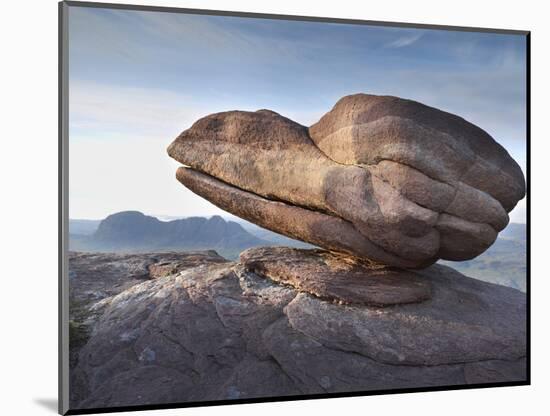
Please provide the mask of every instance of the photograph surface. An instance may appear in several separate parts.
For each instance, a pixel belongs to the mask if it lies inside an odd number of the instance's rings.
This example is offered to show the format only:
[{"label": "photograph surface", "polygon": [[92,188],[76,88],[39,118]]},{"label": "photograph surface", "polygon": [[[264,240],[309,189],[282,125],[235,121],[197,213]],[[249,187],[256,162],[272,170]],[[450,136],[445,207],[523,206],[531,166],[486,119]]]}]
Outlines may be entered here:
[{"label": "photograph surface", "polygon": [[65,72],[66,133],[62,139],[66,155],[68,220],[66,262],[68,349],[68,409],[77,412],[133,407],[178,406],[505,385],[528,384],[528,226],[526,193],[528,174],[528,33],[234,14],[166,9],[89,6],[71,2],[62,6]]}]

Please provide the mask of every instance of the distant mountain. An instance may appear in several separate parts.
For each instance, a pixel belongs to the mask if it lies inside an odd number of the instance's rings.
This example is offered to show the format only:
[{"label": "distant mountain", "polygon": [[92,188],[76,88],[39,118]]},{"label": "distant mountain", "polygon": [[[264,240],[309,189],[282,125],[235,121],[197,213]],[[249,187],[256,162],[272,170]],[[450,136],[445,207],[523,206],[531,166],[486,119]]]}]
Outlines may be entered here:
[{"label": "distant mountain", "polygon": [[256,246],[269,245],[269,243],[249,233],[240,225],[235,222],[225,220],[219,216],[214,216],[210,218],[194,217],[170,221],[161,221],[154,217],[145,215],[136,211],[126,211],[111,215],[100,222],[96,231],[89,235],[77,234],[75,230],[71,227],[70,244],[70,249],[74,251],[97,251],[108,252],[119,251],[130,252],[213,249],[225,257],[234,258],[244,249]]},{"label": "distant mountain", "polygon": [[69,225],[70,233],[77,235],[90,235],[94,233],[97,229],[102,220],[75,219],[69,219]]},{"label": "distant mountain", "polygon": [[472,260],[460,262],[440,261],[440,263],[447,265],[459,271],[464,274],[478,279],[511,287],[524,291],[526,290],[527,263],[526,251],[527,247],[526,232],[526,224],[510,223],[499,235],[495,243],[483,254]]},{"label": "distant mountain", "polygon": [[[257,225],[237,217],[229,219],[225,218],[225,221],[234,222],[242,226],[246,231],[262,240],[268,242],[272,245],[281,245],[299,248],[310,248],[314,247],[313,245],[297,240],[292,239],[283,235],[279,234],[263,228]],[[70,234],[74,235],[78,239],[77,235],[92,235],[98,228],[102,220],[92,220],[70,219],[69,222]],[[170,216],[165,215],[161,216],[155,216],[158,220],[165,222],[182,219],[186,219],[186,217]]]}]

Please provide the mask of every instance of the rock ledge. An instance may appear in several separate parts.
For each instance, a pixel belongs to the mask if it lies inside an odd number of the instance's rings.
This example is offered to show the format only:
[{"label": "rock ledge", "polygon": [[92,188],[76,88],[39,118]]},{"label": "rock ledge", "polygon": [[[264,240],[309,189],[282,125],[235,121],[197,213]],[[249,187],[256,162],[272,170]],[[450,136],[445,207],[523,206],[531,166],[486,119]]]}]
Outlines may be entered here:
[{"label": "rock ledge", "polygon": [[[89,341],[77,351],[77,364],[71,371],[71,405],[73,409],[309,394],[520,381],[526,378],[526,297],[516,290],[471,279],[445,266],[435,265],[416,273],[417,278],[429,283],[432,297],[421,302],[382,307],[356,304],[341,305],[280,284],[250,267],[252,259],[283,282],[295,279],[302,264],[306,266],[305,276],[312,275],[318,266],[323,274],[330,265],[330,255],[322,252],[303,253],[299,250],[267,248],[260,251],[244,253],[242,263],[220,262],[219,256],[203,255],[200,264],[192,261],[186,269],[185,253],[165,258],[147,279],[102,299],[93,305],[94,314]],[[93,260],[83,253],[77,257],[82,275],[86,264],[90,273],[101,261],[101,255],[95,254]],[[119,280],[132,279],[133,268],[117,267]],[[294,277],[284,278],[281,270],[288,270]],[[110,267],[115,267],[116,258],[110,256]]]},{"label": "rock ledge", "polygon": [[322,250],[293,249],[285,247],[269,248],[248,249],[240,255],[240,261],[245,269],[280,283],[288,285],[302,292],[308,293],[325,300],[346,304],[360,304],[376,306],[385,306],[426,301],[431,297],[430,281],[413,272],[364,262],[356,258]]}]

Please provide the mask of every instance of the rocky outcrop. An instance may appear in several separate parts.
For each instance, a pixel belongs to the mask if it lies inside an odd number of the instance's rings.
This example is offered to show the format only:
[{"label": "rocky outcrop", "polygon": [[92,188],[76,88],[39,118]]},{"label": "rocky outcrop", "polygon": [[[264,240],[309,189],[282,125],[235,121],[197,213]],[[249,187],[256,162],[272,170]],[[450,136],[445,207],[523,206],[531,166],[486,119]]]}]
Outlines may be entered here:
[{"label": "rocky outcrop", "polygon": [[89,253],[69,252],[69,343],[70,365],[70,395],[72,403],[78,403],[85,397],[87,382],[76,369],[80,361],[80,350],[88,341],[98,321],[102,315],[102,309],[95,306],[104,299],[110,298],[144,282],[163,276],[176,274],[180,271],[206,264],[228,263],[213,250],[200,252],[173,253],[143,253],[139,254]]},{"label": "rocky outcrop", "polygon": [[70,252],[69,257],[70,268],[69,273],[69,279],[70,299],[77,303],[92,304],[102,299],[113,296],[129,288],[146,280],[169,274],[174,274],[179,271],[205,264],[214,263],[227,263],[227,260],[220,256],[213,250],[208,251],[188,252],[184,254],[177,252],[128,254],[110,253],[92,253]]},{"label": "rocky outcrop", "polygon": [[187,187],[225,210],[271,230],[329,249],[388,265],[408,268],[424,267],[440,259],[455,260],[471,259],[485,251],[508,222],[508,213],[525,194],[525,182],[520,168],[507,152],[484,131],[459,117],[412,101],[398,98],[359,94],[342,98],[334,108],[309,129],[268,110],[253,112],[233,111],[208,115],[181,134],[168,148],[169,155],[187,167],[178,168],[177,179]]},{"label": "rocky outcrop", "polygon": [[240,262],[245,269],[259,276],[265,276],[273,281],[287,285],[320,298],[344,304],[359,304],[385,306],[425,301],[431,297],[431,289],[429,281],[418,276],[412,272],[361,262],[356,258],[322,250],[310,250],[282,247],[272,248],[268,247],[247,250],[240,255]]},{"label": "rocky outcrop", "polygon": [[[415,387],[444,386],[525,380],[526,333],[525,295],[516,290],[468,278],[445,266],[435,265],[407,276],[412,294],[429,287],[429,296],[419,296],[415,302],[397,303],[383,307],[370,304],[371,300],[391,291],[391,280],[400,278],[397,272],[385,282],[378,278],[376,267],[320,250],[310,251],[280,248],[247,250],[238,263],[225,262],[213,254],[197,255],[189,262],[185,253],[151,263],[154,254],[143,255],[145,260],[138,268],[141,282],[96,302],[89,309],[94,315],[89,339],[79,351],[71,387],[73,409],[103,407],[359,391]],[[87,255],[74,255],[69,268],[75,271],[74,261],[78,261],[77,279],[102,263],[100,254],[86,260]],[[361,299],[346,297],[354,294],[339,291],[338,278],[333,285],[331,273],[341,273],[341,280],[349,279]],[[116,268],[119,281],[133,279],[135,267]],[[371,270],[372,276],[362,271],[364,288],[354,273],[358,268]],[[115,258],[107,257],[104,262],[115,268]],[[399,290],[406,294],[406,287],[399,284]],[[322,277],[317,279],[310,279],[316,272]]]}]

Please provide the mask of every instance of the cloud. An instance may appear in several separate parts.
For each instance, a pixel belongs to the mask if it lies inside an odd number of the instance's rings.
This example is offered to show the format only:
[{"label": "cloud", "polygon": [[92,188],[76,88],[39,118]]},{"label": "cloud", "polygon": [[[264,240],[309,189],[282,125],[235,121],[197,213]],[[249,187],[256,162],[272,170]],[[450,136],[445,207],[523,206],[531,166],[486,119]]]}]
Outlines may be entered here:
[{"label": "cloud", "polygon": [[194,215],[218,214],[222,211],[185,188],[174,178],[178,163],[167,157],[166,148],[175,137],[199,118],[214,109],[203,110],[190,96],[155,88],[132,87],[72,80],[69,89],[70,125],[69,145],[70,159],[70,187],[69,192],[71,217],[101,219],[114,212],[136,209],[149,214]]},{"label": "cloud", "polygon": [[435,69],[394,69],[373,77],[374,93],[400,96],[418,101],[423,103],[458,115],[486,130],[490,134],[499,142],[515,142],[519,144],[526,144],[526,108],[525,73],[523,69],[515,66],[493,68],[489,67],[480,67],[464,69],[457,68]]},{"label": "cloud", "polygon": [[387,44],[386,47],[393,48],[400,48],[412,45],[416,42],[422,37],[424,33],[420,32],[421,33],[418,33],[400,37],[393,41]]},{"label": "cloud", "polygon": [[187,73],[194,67],[208,67],[208,62],[213,61],[236,65],[244,65],[248,62],[263,63],[268,66],[276,62],[292,63],[298,66],[304,59],[304,51],[311,48],[322,51],[324,45],[309,37],[290,37],[285,34],[270,30],[270,22],[263,20],[260,25],[254,20],[245,18],[192,15],[174,13],[73,8],[70,15],[71,35],[71,55],[76,62],[94,57],[100,58],[93,65],[101,65],[100,60],[114,64],[138,65],[135,69],[149,65],[152,61],[177,68],[184,62]]},{"label": "cloud", "polygon": [[172,137],[191,125],[201,115],[201,108],[190,97],[175,92],[151,88],[121,86],[82,81],[71,81],[69,93],[70,117],[70,125],[71,131],[87,135],[97,135],[130,134],[163,136],[168,135]]},{"label": "cloud", "polygon": [[166,147],[171,141],[170,137],[128,135],[123,137],[119,136],[104,135],[100,140],[92,140],[71,134],[69,150],[70,154],[69,171],[69,214],[71,218],[101,219],[112,213],[127,210],[138,210],[148,214],[162,214],[176,216],[211,215],[223,212],[206,200],[195,195],[176,180],[175,173],[179,164],[167,156]]},{"label": "cloud", "polygon": [[[237,109],[254,111],[260,108],[269,108],[304,125],[315,123],[341,96],[359,92],[394,95],[412,99],[458,114],[486,130],[525,167],[525,49],[520,37],[473,33],[304,22],[275,21],[226,17],[95,9],[72,7],[70,13],[70,86],[71,178],[71,206],[79,217],[104,215],[119,209],[139,209],[152,214],[181,215],[210,214],[217,209],[189,192],[172,178],[175,169],[164,150],[174,137],[201,117],[214,112]],[[99,169],[103,170],[101,175],[92,174]]]},{"label": "cloud", "polygon": [[524,198],[523,200],[519,201],[516,207],[511,211],[509,215],[511,224],[512,223],[526,223],[527,217],[527,208],[526,199]]}]

